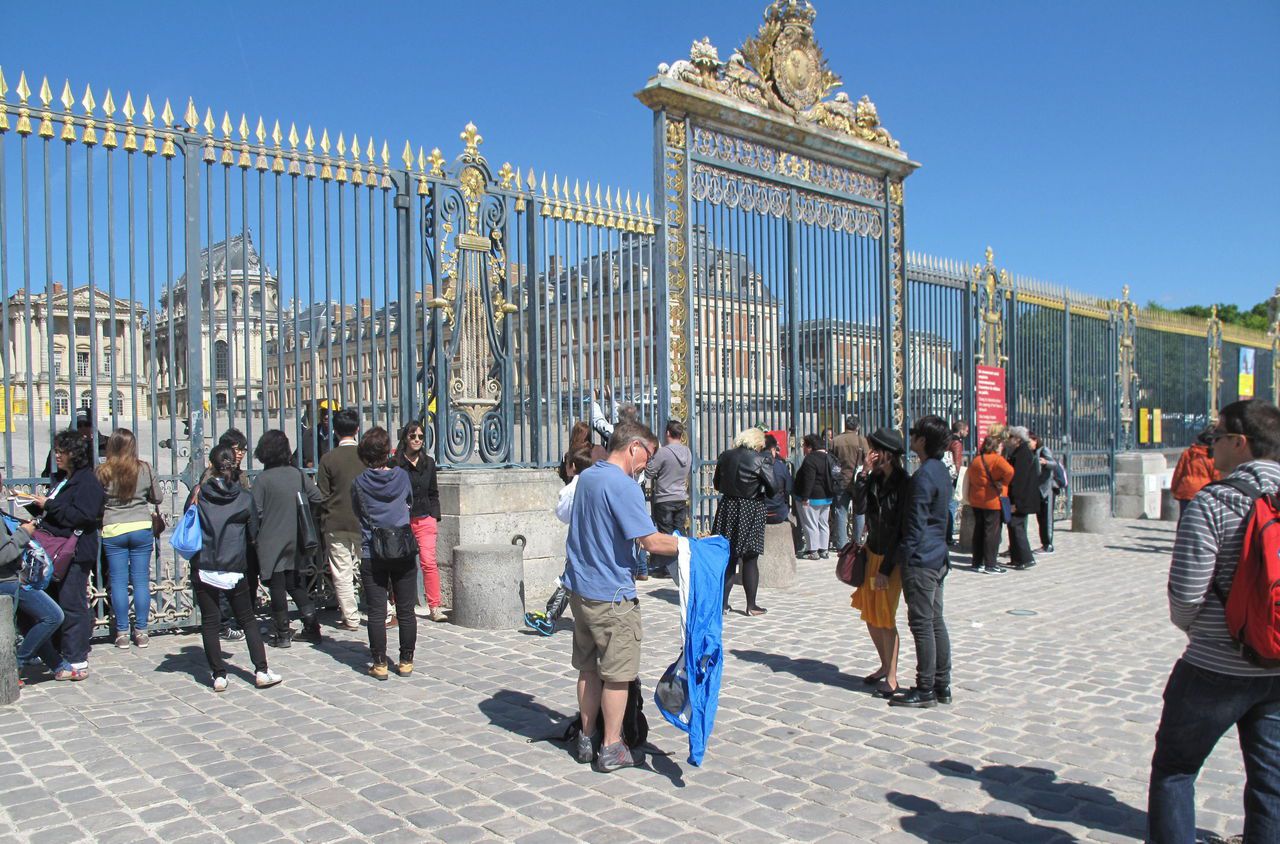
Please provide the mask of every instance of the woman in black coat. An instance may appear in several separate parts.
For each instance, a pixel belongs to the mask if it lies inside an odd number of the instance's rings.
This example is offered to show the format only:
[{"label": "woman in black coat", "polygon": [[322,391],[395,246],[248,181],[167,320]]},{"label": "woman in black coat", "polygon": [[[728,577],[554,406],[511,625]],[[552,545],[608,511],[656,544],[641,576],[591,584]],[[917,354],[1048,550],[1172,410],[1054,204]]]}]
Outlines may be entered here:
[{"label": "woman in black coat", "polygon": [[759,580],[758,558],[764,549],[764,531],[766,519],[766,501],[777,493],[769,456],[764,454],[765,435],[760,429],[748,428],[739,433],[734,442],[734,447],[723,452],[718,459],[713,476],[713,486],[722,495],[713,520],[713,533],[725,537],[730,545],[730,560],[726,569],[722,611],[729,612],[728,600],[735,573],[741,563],[743,589],[747,599],[745,615],[761,616],[767,611],[756,603]]},{"label": "woman in black coat", "polygon": [[804,437],[803,446],[805,457],[796,476],[793,495],[797,503],[797,510],[806,543],[806,552],[803,557],[810,560],[827,558],[830,539],[829,516],[830,508],[837,490],[835,479],[839,472],[833,472],[833,462],[820,437],[810,434]]},{"label": "woman in black coat", "polygon": [[1036,564],[1027,535],[1027,517],[1038,512],[1040,503],[1040,465],[1029,444],[1029,433],[1025,427],[1015,426],[1008,430],[1009,461],[1014,468],[1014,476],[1009,485],[1008,494],[1012,508],[1012,515],[1008,527],[1010,547],[1010,566],[1019,569],[1030,568]]},{"label": "woman in black coat", "polygon": [[317,506],[323,502],[323,496],[309,477],[291,463],[290,443],[282,430],[271,430],[264,433],[257,443],[253,456],[265,467],[253,485],[251,492],[260,527],[256,545],[258,566],[261,579],[269,588],[274,631],[267,639],[267,644],[280,648],[289,648],[294,634],[289,622],[288,597],[292,596],[303,623],[302,638],[313,643],[320,643],[321,632],[303,571],[302,550],[297,546],[299,513],[298,492],[302,493],[310,505]]},{"label": "woman in black coat", "polygon": [[428,616],[433,622],[442,622],[447,619],[441,607],[440,579],[437,562],[437,541],[438,525],[441,515],[436,462],[424,447],[425,431],[422,425],[415,421],[402,426],[394,464],[409,474],[413,495],[410,524],[419,547],[419,562],[423,579],[424,595],[427,602]]},{"label": "woman in black coat", "polygon": [[61,582],[50,587],[64,613],[60,648],[63,659],[79,672],[87,672],[93,620],[88,601],[89,580],[98,556],[100,527],[106,494],[93,469],[93,443],[73,429],[56,434],[53,447],[57,470],[52,479],[53,486],[48,496],[33,496],[32,509],[41,515],[40,527],[54,535],[65,537],[78,534],[75,554]]}]

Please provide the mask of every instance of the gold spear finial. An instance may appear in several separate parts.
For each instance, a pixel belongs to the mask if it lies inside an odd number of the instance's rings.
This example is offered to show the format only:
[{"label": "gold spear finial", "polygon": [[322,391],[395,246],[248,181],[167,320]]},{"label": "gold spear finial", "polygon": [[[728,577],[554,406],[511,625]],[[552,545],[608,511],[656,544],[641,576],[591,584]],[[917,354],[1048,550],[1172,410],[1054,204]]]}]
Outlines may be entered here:
[{"label": "gold spear finial", "polygon": [[402,154],[401,159],[403,162],[406,170],[411,170],[413,165],[413,157],[411,147],[409,141],[406,140]]},{"label": "gold spear finial", "polygon": [[194,99],[190,96],[184,116],[184,121],[190,130],[194,130],[198,128],[199,120],[198,112],[194,104]]},{"label": "gold spear finial", "polygon": [[304,146],[309,153],[313,152],[315,140],[312,129],[308,124],[303,140]]},{"label": "gold spear finial", "polygon": [[144,106],[141,113],[147,125],[152,125],[155,117],[155,112],[149,95],[147,95],[144,102]]},{"label": "gold spear finial", "polygon": [[291,122],[290,129],[287,139],[288,140],[292,151],[296,151],[300,137],[297,131],[295,123]]},{"label": "gold spear finial", "polygon": [[30,90],[25,73],[25,71],[21,71],[19,83],[15,91],[19,96],[21,104],[26,104],[30,96]]},{"label": "gold spear finial", "polygon": [[64,87],[60,99],[65,111],[70,112],[71,109],[74,103],[74,99],[68,79],[64,81]]},{"label": "gold spear finial", "polygon": [[212,137],[216,127],[212,114],[211,109],[207,107],[205,117],[202,128],[207,136]]},{"label": "gold spear finial", "polygon": [[259,145],[265,145],[266,133],[263,118],[259,116],[255,127],[254,134]]},{"label": "gold spear finial", "polygon": [[330,148],[330,143],[327,129],[323,129],[320,144],[321,151],[324,155],[328,155]]},{"label": "gold spear finial", "polygon": [[167,128],[173,126],[174,114],[171,107],[170,101],[166,98],[161,114],[161,118]]}]

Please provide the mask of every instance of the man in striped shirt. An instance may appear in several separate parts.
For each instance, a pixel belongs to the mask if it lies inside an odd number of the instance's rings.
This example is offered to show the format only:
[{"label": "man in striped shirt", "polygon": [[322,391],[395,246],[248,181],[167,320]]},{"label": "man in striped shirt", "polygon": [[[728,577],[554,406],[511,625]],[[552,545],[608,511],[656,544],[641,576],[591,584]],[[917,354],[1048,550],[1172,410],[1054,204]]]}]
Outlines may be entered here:
[{"label": "man in striped shirt", "polygon": [[[1228,593],[1239,558],[1252,499],[1228,485],[1210,485],[1201,490],[1186,508],[1178,527],[1168,585],[1171,620],[1190,637],[1187,648],[1172,670],[1164,694],[1164,708],[1156,737],[1149,790],[1148,840],[1160,844],[1192,844],[1196,838],[1194,786],[1198,772],[1220,738],[1233,725],[1237,727],[1246,770],[1245,795],[1245,841],[1280,841],[1280,669],[1264,669],[1243,658],[1227,631],[1224,606],[1213,585]],[[1238,401],[1222,409],[1212,435],[1214,464],[1222,478],[1243,481],[1268,494],[1280,489],[1280,408],[1259,400]]]}]

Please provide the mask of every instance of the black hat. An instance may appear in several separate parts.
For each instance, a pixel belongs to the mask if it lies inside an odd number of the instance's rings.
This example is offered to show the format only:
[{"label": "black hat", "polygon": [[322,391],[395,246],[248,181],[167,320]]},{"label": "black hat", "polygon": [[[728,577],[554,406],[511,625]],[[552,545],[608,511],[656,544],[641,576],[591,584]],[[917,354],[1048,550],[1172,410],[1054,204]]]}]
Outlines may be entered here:
[{"label": "black hat", "polygon": [[905,450],[901,435],[895,430],[884,428],[879,428],[867,438],[874,448],[900,455],[904,454]]}]

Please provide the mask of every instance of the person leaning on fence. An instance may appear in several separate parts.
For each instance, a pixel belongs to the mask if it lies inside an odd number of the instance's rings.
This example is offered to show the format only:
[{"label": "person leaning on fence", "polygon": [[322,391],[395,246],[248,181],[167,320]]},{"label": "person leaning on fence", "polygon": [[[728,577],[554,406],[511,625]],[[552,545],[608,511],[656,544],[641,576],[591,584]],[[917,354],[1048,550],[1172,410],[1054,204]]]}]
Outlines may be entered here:
[{"label": "person leaning on fence", "polygon": [[346,408],[333,414],[333,428],[339,439],[337,445],[320,459],[316,475],[316,485],[325,499],[321,523],[328,566],[340,612],[339,629],[358,631],[360,619],[355,592],[355,579],[359,571],[360,549],[360,525],[353,508],[351,494],[353,481],[366,469],[358,454],[356,436],[359,429],[359,417],[356,409]]},{"label": "person leaning on fence", "polygon": [[256,509],[250,493],[241,486],[237,456],[230,446],[218,445],[209,456],[214,473],[199,486],[195,496],[203,539],[201,550],[191,561],[191,575],[197,605],[201,615],[202,640],[215,692],[225,691],[228,685],[226,668],[222,657],[219,630],[222,622],[218,596],[224,592],[243,630],[255,671],[255,686],[266,689],[281,682],[281,677],[269,669],[264,643],[254,617],[248,566],[250,544],[257,540],[259,528]]},{"label": "person leaning on fence", "polygon": [[775,494],[774,476],[770,464],[771,456],[764,453],[765,435],[759,428],[746,428],[738,434],[732,447],[721,454],[717,461],[713,478],[713,487],[722,494],[713,520],[712,533],[726,538],[730,545],[730,559],[726,569],[722,610],[730,612],[729,598],[734,576],[740,565],[746,601],[745,615],[761,616],[767,611],[757,604],[759,577],[758,559],[764,550],[764,532],[766,517],[766,501]]},{"label": "person leaning on fence", "polygon": [[1003,574],[1008,570],[997,563],[1003,517],[1001,499],[1014,475],[1014,469],[1000,453],[1000,441],[993,437],[985,437],[966,471],[968,501],[974,518],[971,555],[974,571],[978,573]]},{"label": "person leaning on fence", "polygon": [[806,545],[806,552],[803,557],[811,560],[828,558],[830,537],[829,512],[837,487],[837,473],[833,471],[833,461],[825,446],[825,441],[817,435],[809,434],[803,438],[804,459],[796,476],[793,494]]},{"label": "person leaning on fence", "polygon": [[291,462],[290,444],[286,434],[279,430],[268,430],[261,436],[254,450],[254,457],[263,467],[251,491],[260,530],[256,544],[258,569],[262,582],[268,586],[273,626],[266,643],[277,648],[289,648],[295,635],[289,619],[288,599],[291,595],[302,621],[301,639],[318,644],[323,636],[303,569],[302,549],[298,548],[300,492],[307,507],[322,504],[323,496],[309,477]]},{"label": "person leaning on fence", "polygon": [[1179,515],[1185,512],[1190,502],[1204,486],[1219,479],[1211,449],[1212,444],[1213,428],[1205,428],[1197,437],[1196,441],[1182,453],[1174,470],[1171,483],[1172,494],[1179,503]]},{"label": "person leaning on fence", "polygon": [[138,458],[135,435],[127,428],[118,428],[110,437],[105,461],[96,467],[96,474],[104,489],[105,501],[102,522],[102,549],[108,571],[109,595],[117,648],[128,649],[130,645],[129,587],[132,586],[132,603],[134,618],[132,642],[141,649],[149,645],[147,629],[151,600],[151,559],[155,542],[153,515],[157,515],[160,498],[157,478],[151,466]]},{"label": "person leaning on fence", "polygon": [[443,610],[437,556],[438,525],[441,514],[436,461],[424,448],[425,430],[421,424],[415,421],[402,426],[394,464],[404,470],[410,478],[413,497],[410,523],[418,546],[418,556],[422,574],[424,595],[427,603],[426,615],[434,622],[443,622],[447,619]]},{"label": "person leaning on fence", "polygon": [[[678,553],[678,538],[659,533],[646,507],[643,493],[636,481],[657,448],[657,437],[641,423],[623,422],[616,426],[610,441],[608,460],[598,462],[577,477],[566,547],[568,560],[563,580],[569,593],[574,622],[572,666],[578,671],[577,694],[582,727],[575,752],[579,763],[594,763],[596,771],[607,772],[634,764],[634,757],[622,739],[622,723],[630,682],[639,675],[642,632],[640,609],[631,570],[635,542],[650,553],[672,556]],[[596,751],[592,738],[600,709],[604,709],[603,745]]]},{"label": "person leaning on fence", "polygon": [[848,530],[852,497],[852,488],[855,476],[864,463],[868,448],[867,438],[860,432],[860,419],[854,415],[847,415],[844,421],[844,431],[833,439],[832,453],[841,469],[841,476],[832,507],[834,540],[837,547],[842,547],[851,539],[860,540],[865,528],[864,516],[854,513],[852,535]]},{"label": "person leaning on fence", "polygon": [[[388,465],[391,447],[390,435],[382,427],[373,427],[362,436],[357,452],[366,470],[352,482],[350,494],[360,529],[360,574],[368,609],[368,635],[372,661],[369,674],[379,680],[388,680],[386,610],[389,594],[394,593],[399,642],[398,674],[407,678],[412,674],[417,632],[415,609],[419,568],[417,551],[412,542],[411,515],[413,492],[411,480],[403,469]],[[374,536],[394,531],[400,542],[394,556],[388,556]]]},{"label": "person leaning on fence", "polygon": [[1010,566],[1017,569],[1027,569],[1036,565],[1027,534],[1027,520],[1029,515],[1037,513],[1040,505],[1040,466],[1029,444],[1029,432],[1023,426],[1011,426],[1006,434],[1009,453],[1009,463],[1013,466],[1014,474],[1007,491],[1012,510],[1008,527],[1010,560]]},{"label": "person leaning on fence", "polygon": [[1178,525],[1168,583],[1171,622],[1188,635],[1188,646],[1172,669],[1163,696],[1164,705],[1155,740],[1149,788],[1147,840],[1158,843],[1197,841],[1194,788],[1198,773],[1219,740],[1233,725],[1238,733],[1244,764],[1244,842],[1280,842],[1280,667],[1263,667],[1244,657],[1228,629],[1222,595],[1233,594],[1233,582],[1240,559],[1252,499],[1230,484],[1243,484],[1265,494],[1280,490],[1280,409],[1262,400],[1245,400],[1224,407],[1210,436],[1214,464],[1225,480],[1201,489],[1186,508]]},{"label": "person leaning on fence", "polygon": [[63,658],[77,670],[87,672],[93,621],[88,599],[90,577],[98,557],[100,529],[105,497],[102,486],[93,470],[92,443],[76,431],[68,430],[56,434],[53,447],[57,470],[53,476],[54,486],[47,496],[33,496],[31,508],[41,515],[40,528],[57,537],[77,536],[73,557],[61,580],[51,585],[50,591],[57,599],[64,614],[60,646]]},{"label": "person leaning on fence", "polygon": [[58,653],[51,640],[63,622],[64,614],[57,602],[46,591],[24,589],[20,581],[23,554],[36,528],[35,521],[23,522],[11,531],[7,522],[0,520],[0,595],[10,595],[15,603],[15,612],[30,619],[30,626],[23,636],[17,651],[17,663],[20,670],[41,660],[57,681],[78,681],[87,678],[87,671],[75,668]]},{"label": "person leaning on fence", "polygon": [[880,661],[878,669],[862,679],[867,685],[875,684],[874,696],[886,699],[898,690],[897,670],[899,650],[899,636],[896,624],[897,611],[902,591],[902,568],[898,561],[904,511],[907,503],[908,476],[902,462],[904,450],[900,434],[889,429],[880,428],[871,435],[861,470],[852,488],[852,505],[855,512],[864,517],[867,525],[866,542],[862,552],[865,556],[865,578],[851,595],[851,607],[859,610]]},{"label": "person leaning on fence", "polygon": [[[669,420],[665,429],[666,443],[660,447],[646,468],[645,475],[653,483],[651,513],[659,532],[670,535],[685,530],[689,515],[689,500],[688,485],[692,462],[691,450],[683,443],[685,431],[684,424],[676,420]],[[675,559],[655,555],[650,562],[650,573],[659,576],[667,576],[669,566]]]},{"label": "person leaning on fence", "polygon": [[1039,471],[1039,480],[1038,489],[1040,497],[1037,512],[1037,521],[1042,553],[1053,553],[1054,517],[1056,490],[1056,479],[1060,470],[1058,460],[1036,432],[1028,431],[1030,447],[1037,460]]},{"label": "person leaning on fence", "polygon": [[951,646],[944,615],[944,581],[950,569],[949,554],[945,536],[949,500],[952,493],[951,477],[941,460],[950,430],[945,420],[935,415],[927,415],[918,419],[909,432],[911,449],[921,462],[909,482],[900,546],[903,590],[907,606],[908,624],[914,640],[916,657],[916,681],[914,687],[889,698],[889,706],[919,708],[951,703]]},{"label": "person leaning on fence", "polygon": [[[951,425],[951,435],[949,439],[947,448],[956,471],[956,485],[960,486],[962,474],[965,470],[964,459],[964,442],[970,430],[968,422],[960,419],[954,419]],[[956,517],[961,501],[958,489],[949,506],[949,517],[947,534],[949,545],[953,547],[959,542],[956,534],[957,522]]]}]

